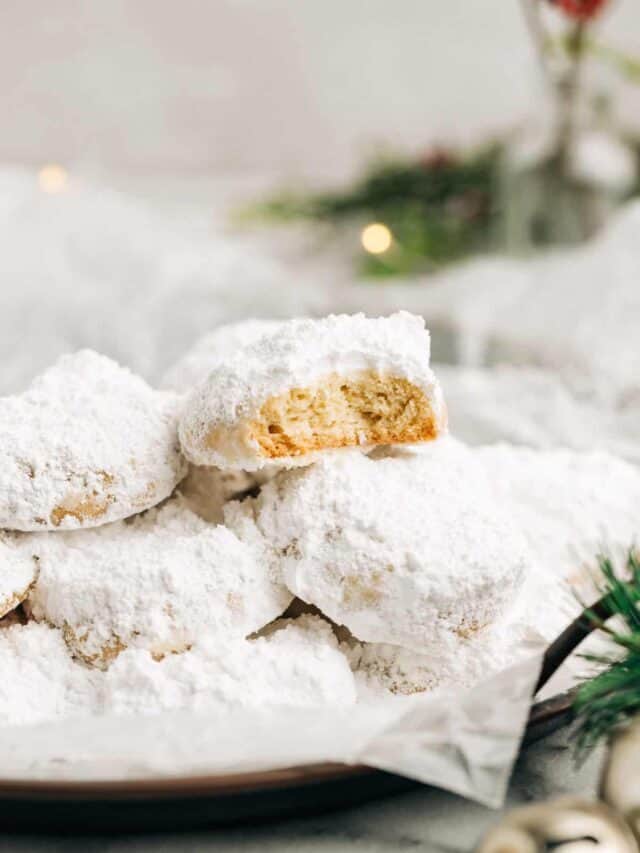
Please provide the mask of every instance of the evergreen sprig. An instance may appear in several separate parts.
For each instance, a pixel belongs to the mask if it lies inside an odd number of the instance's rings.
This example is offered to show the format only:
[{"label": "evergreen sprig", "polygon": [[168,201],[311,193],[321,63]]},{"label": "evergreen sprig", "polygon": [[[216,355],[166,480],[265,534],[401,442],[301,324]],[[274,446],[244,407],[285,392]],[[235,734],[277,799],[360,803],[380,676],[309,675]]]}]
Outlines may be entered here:
[{"label": "evergreen sprig", "polygon": [[[573,707],[579,722],[577,745],[579,754],[584,754],[605,736],[640,712],[640,611],[638,607],[640,600],[640,557],[633,547],[628,553],[623,572],[617,572],[610,557],[599,557],[599,566],[602,578],[599,586],[603,597],[599,613],[605,612],[604,618],[587,609],[584,614],[601,631],[606,633],[614,644],[610,654],[585,654],[583,658],[604,669],[579,687]],[[611,617],[617,617],[613,625],[606,624]]]},{"label": "evergreen sprig", "polygon": [[436,269],[446,264],[495,247],[500,186],[499,175],[505,144],[493,142],[475,150],[467,152],[434,149],[416,160],[384,157],[373,162],[356,182],[342,189],[313,192],[281,192],[237,212],[236,220],[239,224],[264,221],[289,223],[300,219],[339,226],[348,221],[364,224],[372,221],[387,224],[394,237],[392,248],[381,255],[360,254],[360,268],[365,275],[377,276],[404,275]]}]

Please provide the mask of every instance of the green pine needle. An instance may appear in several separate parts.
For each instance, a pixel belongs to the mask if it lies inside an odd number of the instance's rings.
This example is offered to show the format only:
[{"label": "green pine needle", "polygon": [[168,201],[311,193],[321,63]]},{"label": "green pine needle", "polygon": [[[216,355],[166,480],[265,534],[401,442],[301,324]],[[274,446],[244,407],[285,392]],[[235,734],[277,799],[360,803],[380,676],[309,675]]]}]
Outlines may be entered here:
[{"label": "green pine needle", "polygon": [[574,705],[579,723],[577,746],[579,754],[585,754],[600,740],[614,729],[624,724],[640,711],[640,611],[638,607],[640,600],[640,558],[633,547],[628,553],[623,573],[617,573],[610,558],[602,556],[598,559],[602,579],[600,590],[605,599],[605,609],[608,614],[607,618],[618,617],[617,624],[622,623],[619,628],[611,627],[589,610],[584,613],[601,630],[607,633],[614,645],[611,655],[584,655],[585,659],[604,669],[579,687]]}]

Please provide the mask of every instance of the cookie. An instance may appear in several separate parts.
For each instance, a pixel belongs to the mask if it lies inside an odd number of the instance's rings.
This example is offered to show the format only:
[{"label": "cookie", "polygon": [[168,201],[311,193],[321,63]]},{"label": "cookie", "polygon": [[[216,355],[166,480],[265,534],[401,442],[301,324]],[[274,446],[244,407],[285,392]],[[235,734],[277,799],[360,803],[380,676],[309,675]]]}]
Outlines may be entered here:
[{"label": "cookie", "polygon": [[180,453],[176,431],[179,397],[171,393],[154,391],[141,379],[112,361],[89,350],[84,350],[61,358],[56,364],[38,377],[24,393],[0,399],[0,528],[25,531],[85,528],[124,518],[153,506],[168,496],[186,472],[186,463]]},{"label": "cookie", "polygon": [[530,564],[530,555],[520,531],[512,524],[483,469],[468,448],[449,438],[426,444],[420,449],[395,450],[369,457],[355,451],[326,454],[310,467],[280,473],[255,500],[229,504],[224,513],[228,524],[245,537],[252,525],[269,545],[290,590],[301,599],[316,606],[335,623],[346,626],[359,640],[400,645],[418,651],[436,652],[448,637],[468,638],[492,623],[513,603]]},{"label": "cookie", "polygon": [[273,573],[255,544],[241,541],[227,528],[204,521],[189,509],[179,495],[162,506],[136,518],[91,530],[30,536],[28,543],[39,558],[39,578],[27,600],[32,617],[61,629],[71,651],[88,664],[104,668],[126,648],[143,648],[159,659],[165,654],[188,649],[197,638],[206,633],[225,638],[244,638],[282,614],[293,597]]},{"label": "cookie", "polygon": [[224,469],[258,470],[274,462],[284,467],[309,463],[318,451],[355,446],[361,447],[432,440],[446,430],[446,412],[440,387],[429,365],[429,336],[421,319],[403,312],[387,318],[369,319],[363,315],[333,316],[320,320],[301,319],[282,323],[274,333],[266,335],[220,362],[186,400],[178,431],[184,453],[194,464],[215,466]]}]

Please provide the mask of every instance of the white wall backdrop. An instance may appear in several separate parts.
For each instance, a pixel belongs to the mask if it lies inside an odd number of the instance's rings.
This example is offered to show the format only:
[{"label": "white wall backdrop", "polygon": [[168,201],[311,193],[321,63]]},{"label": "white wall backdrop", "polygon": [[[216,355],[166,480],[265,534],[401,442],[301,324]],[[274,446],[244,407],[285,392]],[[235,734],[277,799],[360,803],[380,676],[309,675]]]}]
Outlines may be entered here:
[{"label": "white wall backdrop", "polygon": [[[416,148],[430,140],[462,139],[501,127],[528,112],[537,89],[534,58],[526,37],[517,0],[182,0],[55,0],[7,0],[0,9],[0,160],[36,163],[51,159],[91,167],[135,172],[276,171],[282,174],[341,172],[359,159],[365,146],[384,140]],[[617,46],[640,54],[640,4],[635,0],[616,0],[599,27]],[[626,92],[626,113],[640,112],[640,93]]]}]

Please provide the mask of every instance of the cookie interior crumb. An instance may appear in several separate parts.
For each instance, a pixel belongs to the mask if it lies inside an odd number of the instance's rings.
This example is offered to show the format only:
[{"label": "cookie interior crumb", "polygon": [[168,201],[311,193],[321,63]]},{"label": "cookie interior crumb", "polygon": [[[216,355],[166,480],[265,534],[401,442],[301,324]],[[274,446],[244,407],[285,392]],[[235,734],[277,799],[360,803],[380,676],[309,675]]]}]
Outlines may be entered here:
[{"label": "cookie interior crumb", "polygon": [[249,435],[259,446],[263,456],[274,459],[304,454],[312,451],[370,444],[407,443],[433,440],[439,435],[436,419],[425,393],[406,378],[381,375],[373,371],[367,371],[355,377],[347,377],[336,373],[309,387],[295,388],[267,400],[262,406],[257,416],[248,426]]}]

